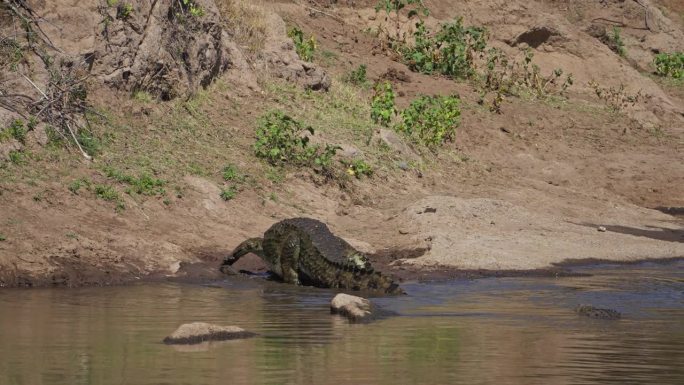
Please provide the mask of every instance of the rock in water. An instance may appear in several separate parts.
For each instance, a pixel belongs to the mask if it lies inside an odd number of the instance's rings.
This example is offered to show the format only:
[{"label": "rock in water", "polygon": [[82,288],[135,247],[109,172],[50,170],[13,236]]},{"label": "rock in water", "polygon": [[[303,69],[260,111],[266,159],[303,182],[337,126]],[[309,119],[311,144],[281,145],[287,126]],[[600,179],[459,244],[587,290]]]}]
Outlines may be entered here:
[{"label": "rock in water", "polygon": [[238,339],[247,338],[255,336],[256,334],[245,330],[236,326],[221,326],[200,322],[184,324],[162,341],[166,344],[194,344],[206,341],[216,341]]},{"label": "rock in water", "polygon": [[621,318],[621,313],[613,309],[599,308],[589,305],[580,305],[576,308],[576,312],[581,315],[591,318],[598,319],[612,320],[616,320]]},{"label": "rock in water", "polygon": [[389,311],[383,310],[375,306],[368,300],[364,298],[341,293],[335,296],[331,302],[331,314],[338,314],[347,318],[352,323],[364,323],[384,317],[394,315],[394,313]]}]

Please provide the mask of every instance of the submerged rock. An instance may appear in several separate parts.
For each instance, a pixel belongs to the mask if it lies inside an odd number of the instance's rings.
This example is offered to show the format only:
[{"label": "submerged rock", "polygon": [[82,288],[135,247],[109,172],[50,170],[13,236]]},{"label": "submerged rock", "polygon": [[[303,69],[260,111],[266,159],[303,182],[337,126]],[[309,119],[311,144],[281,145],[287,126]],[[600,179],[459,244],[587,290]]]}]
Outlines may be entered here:
[{"label": "submerged rock", "polygon": [[347,318],[352,323],[363,323],[372,321],[382,317],[393,315],[394,313],[379,308],[372,304],[369,300],[364,298],[341,293],[335,296],[331,302],[331,314],[338,314]]},{"label": "submerged rock", "polygon": [[580,305],[574,310],[580,315],[585,316],[591,318],[597,319],[614,320],[621,318],[621,313],[617,311],[612,309],[602,308],[597,308],[593,306],[589,305]]},{"label": "submerged rock", "polygon": [[236,326],[221,326],[200,322],[192,322],[194,323],[183,324],[170,335],[162,341],[166,344],[195,344],[207,341],[216,341],[238,339],[247,338],[255,336],[256,334],[245,330]]}]

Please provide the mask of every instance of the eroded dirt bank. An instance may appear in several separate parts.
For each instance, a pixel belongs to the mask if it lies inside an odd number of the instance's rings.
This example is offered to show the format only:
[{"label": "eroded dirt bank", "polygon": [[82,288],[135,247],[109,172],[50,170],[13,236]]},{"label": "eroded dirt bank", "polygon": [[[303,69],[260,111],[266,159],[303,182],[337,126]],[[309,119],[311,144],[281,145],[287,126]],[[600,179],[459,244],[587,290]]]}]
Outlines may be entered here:
[{"label": "eroded dirt bank", "polygon": [[[319,13],[299,4],[265,2],[276,14],[250,8],[238,14],[251,20],[249,31],[267,36],[266,42],[239,41],[237,31],[219,29],[224,3],[201,1],[208,19],[196,30],[148,22],[160,16],[145,1],[124,20],[111,8],[108,32],[118,45],[102,40],[102,24],[88,21],[94,35],[70,39],[68,29],[53,28],[65,21],[57,2],[35,8],[51,22],[44,30],[61,51],[78,57],[97,52],[89,100],[107,120],[93,123],[92,135],[101,141],[97,154],[88,162],[76,150],[50,146],[39,128],[29,132],[26,142],[0,142],[0,156],[8,158],[0,169],[0,286],[103,285],[164,278],[215,279],[218,263],[244,238],[261,235],[272,223],[287,217],[308,216],[327,222],[333,231],[373,257],[380,268],[405,279],[512,274],[563,274],[563,265],[575,260],[628,261],[684,257],[684,225],[677,213],[684,205],[684,95],[681,84],[664,82],[651,74],[652,51],[682,51],[682,10],[666,2],[649,2],[649,27],[644,29],[643,7],[626,2],[575,2],[566,8],[553,2],[489,1],[457,6],[445,1],[426,2],[433,12],[426,22],[433,25],[462,15],[466,23],[489,27],[492,45],[513,52],[523,43],[535,50],[535,61],[545,72],[560,66],[577,78],[566,99],[507,98],[499,115],[478,104],[479,91],[472,83],[416,73],[383,50],[374,34],[366,32],[384,21],[369,2],[332,2]],[[454,140],[436,153],[417,148],[368,121],[371,89],[347,85],[343,77],[361,64],[367,65],[368,80],[391,79],[401,109],[421,94],[459,94],[462,102],[461,123]],[[375,168],[372,177],[327,180],[311,170],[272,168],[253,155],[254,133],[259,116],[276,107],[317,128],[312,141],[340,144],[343,163],[354,157],[366,160]],[[650,96],[619,112],[608,109],[587,83],[598,79],[605,87],[625,85],[629,93],[641,91]],[[627,56],[621,57],[586,30],[599,19],[621,20]],[[285,33],[286,25],[298,25],[306,35],[316,35],[317,51],[312,64],[300,61]],[[151,59],[149,34],[168,30],[186,37],[198,32],[210,41],[188,39],[180,48],[172,39]],[[123,175],[139,176],[146,173],[165,180],[162,193],[138,194]],[[26,72],[13,72],[2,79],[38,94],[21,74],[42,73],[35,63],[19,63]],[[131,62],[113,63],[127,43],[149,51],[134,52]],[[178,50],[190,53],[204,49],[200,62],[185,63]],[[164,81],[157,84],[144,76],[147,67],[162,71]],[[104,200],[97,186],[112,187],[117,199]],[[97,1],[75,16],[100,15]],[[233,164],[241,177],[228,180],[223,170]],[[547,31],[542,40],[529,40],[530,31]],[[23,161],[9,161],[11,151],[24,151]],[[179,96],[190,87],[199,89],[194,97]],[[156,85],[139,94],[145,84]]]}]

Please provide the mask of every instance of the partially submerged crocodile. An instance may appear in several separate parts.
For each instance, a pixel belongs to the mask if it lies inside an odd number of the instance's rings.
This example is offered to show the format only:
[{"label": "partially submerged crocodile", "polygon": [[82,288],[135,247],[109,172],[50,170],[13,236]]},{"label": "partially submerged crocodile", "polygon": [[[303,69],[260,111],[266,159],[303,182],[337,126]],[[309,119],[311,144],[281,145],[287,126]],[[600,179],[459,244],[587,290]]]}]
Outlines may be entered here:
[{"label": "partially submerged crocodile", "polygon": [[230,256],[224,259],[221,269],[224,273],[232,272],[231,265],[244,255],[254,253],[267,263],[271,271],[287,283],[308,285],[325,288],[380,291],[391,294],[403,293],[402,289],[390,278],[373,269],[366,255],[353,248],[350,244],[333,234],[323,222],[309,218],[294,218],[277,222],[266,231],[263,238],[250,238],[239,245]]},{"label": "partially submerged crocodile", "polygon": [[586,305],[582,304],[577,306],[575,310],[579,315],[585,316],[591,318],[597,319],[612,320],[616,320],[621,318],[621,313],[615,310],[606,308],[597,308],[590,305]]}]

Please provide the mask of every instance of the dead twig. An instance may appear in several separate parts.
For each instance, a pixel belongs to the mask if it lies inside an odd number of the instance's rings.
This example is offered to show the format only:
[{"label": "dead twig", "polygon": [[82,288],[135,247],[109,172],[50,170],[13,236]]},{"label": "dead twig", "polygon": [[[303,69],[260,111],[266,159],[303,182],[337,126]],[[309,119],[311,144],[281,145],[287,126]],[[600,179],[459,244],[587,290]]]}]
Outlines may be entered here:
[{"label": "dead twig", "polygon": [[323,15],[327,16],[343,24],[347,23],[341,18],[335,15],[328,13],[316,8],[314,8],[310,6],[298,3],[298,5],[299,5],[308,10],[312,12],[319,13]]},{"label": "dead twig", "polygon": [[628,25],[622,22],[606,18],[600,17],[598,18],[592,19],[591,22],[601,21],[611,23],[611,25],[618,27],[631,29],[640,30],[649,30],[648,28],[640,27],[636,27]]}]

